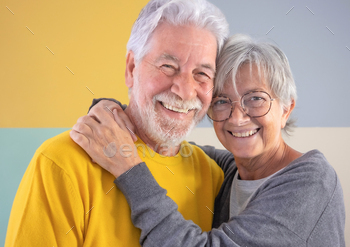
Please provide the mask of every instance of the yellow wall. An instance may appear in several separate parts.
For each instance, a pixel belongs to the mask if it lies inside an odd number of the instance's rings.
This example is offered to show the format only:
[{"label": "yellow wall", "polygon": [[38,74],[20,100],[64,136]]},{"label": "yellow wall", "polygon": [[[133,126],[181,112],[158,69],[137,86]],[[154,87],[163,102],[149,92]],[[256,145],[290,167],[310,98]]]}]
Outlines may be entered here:
[{"label": "yellow wall", "polygon": [[[126,45],[132,25],[141,9],[149,0],[126,1],[122,0],[112,1],[69,1],[65,0],[55,1],[19,1],[1,0],[0,9],[0,128],[15,127],[25,128],[30,127],[72,127],[78,118],[86,113],[93,98],[104,97],[113,97],[119,99],[123,102],[128,103],[127,88],[124,83]],[[93,91],[94,96],[87,88]]]}]

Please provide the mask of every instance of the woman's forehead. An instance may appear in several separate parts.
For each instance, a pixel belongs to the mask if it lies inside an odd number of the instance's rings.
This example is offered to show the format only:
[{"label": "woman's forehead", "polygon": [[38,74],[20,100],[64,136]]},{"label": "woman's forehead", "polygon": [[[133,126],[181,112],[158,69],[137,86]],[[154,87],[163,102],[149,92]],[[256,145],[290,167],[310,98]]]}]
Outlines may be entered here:
[{"label": "woman's forehead", "polygon": [[255,65],[251,66],[250,64],[246,64],[244,65],[238,69],[235,80],[233,82],[233,78],[229,78],[225,83],[222,91],[225,92],[229,92],[234,94],[237,93],[241,95],[250,91],[257,90],[270,91],[268,86],[266,82],[266,79],[264,75],[263,70],[259,70],[257,66]]},{"label": "woman's forehead", "polygon": [[246,83],[248,82],[258,84],[265,84],[266,78],[266,73],[263,65],[257,65],[254,63],[245,63],[238,68],[235,78],[236,78],[236,84],[241,83]]}]

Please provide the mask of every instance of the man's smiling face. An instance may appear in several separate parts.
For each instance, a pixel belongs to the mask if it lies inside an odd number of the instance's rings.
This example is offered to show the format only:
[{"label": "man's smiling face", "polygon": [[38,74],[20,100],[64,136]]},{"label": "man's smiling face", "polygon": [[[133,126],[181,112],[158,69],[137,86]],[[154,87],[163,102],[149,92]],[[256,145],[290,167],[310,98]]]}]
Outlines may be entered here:
[{"label": "man's smiling face", "polygon": [[134,62],[132,51],[128,54],[126,74],[126,85],[131,88],[130,99],[131,117],[134,121],[138,134],[143,140],[158,143],[171,143],[178,145],[194,127],[205,115],[211,101],[212,95],[211,91],[215,74],[215,64],[217,49],[217,43],[214,35],[209,31],[189,25],[181,26],[174,26],[164,21],[156,28],[149,42],[149,51],[138,63]]}]

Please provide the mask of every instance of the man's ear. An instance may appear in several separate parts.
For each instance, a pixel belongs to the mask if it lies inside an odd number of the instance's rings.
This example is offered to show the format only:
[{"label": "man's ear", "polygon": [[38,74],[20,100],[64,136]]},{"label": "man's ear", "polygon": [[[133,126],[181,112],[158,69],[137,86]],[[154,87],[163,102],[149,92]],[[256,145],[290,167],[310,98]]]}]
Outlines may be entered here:
[{"label": "man's ear", "polygon": [[288,107],[289,108],[284,108],[283,111],[281,125],[282,130],[284,128],[289,117],[291,113],[295,107],[295,100],[293,99],[291,103]]},{"label": "man's ear", "polygon": [[128,51],[126,61],[125,77],[125,81],[126,85],[128,88],[132,88],[134,83],[134,75],[135,63],[134,54],[132,51]]}]

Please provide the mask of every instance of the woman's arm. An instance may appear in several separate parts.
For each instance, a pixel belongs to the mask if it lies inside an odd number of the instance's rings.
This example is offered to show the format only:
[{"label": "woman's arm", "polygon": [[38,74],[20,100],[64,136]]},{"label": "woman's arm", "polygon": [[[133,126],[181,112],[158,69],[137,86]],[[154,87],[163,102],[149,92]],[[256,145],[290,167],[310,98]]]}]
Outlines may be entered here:
[{"label": "woman's arm", "polygon": [[[191,221],[185,220],[181,214],[177,210],[177,204],[166,195],[167,191],[159,186],[147,167],[145,163],[141,163],[130,170],[127,174],[125,173],[115,180],[115,183],[124,194],[132,210],[132,220],[134,225],[141,230],[140,244],[143,246],[206,246],[211,246],[209,243],[210,234],[206,232],[202,232],[201,228],[196,225]],[[222,232],[219,244],[214,246],[240,246],[238,245],[232,245],[232,241],[228,235]]]},{"label": "woman's arm", "polygon": [[[303,246],[302,241],[292,234],[286,229],[282,227],[280,232],[285,234],[273,236],[274,239],[265,243],[263,233],[269,233],[264,237],[269,236],[274,232],[269,230],[270,225],[275,223],[263,216],[259,216],[258,212],[249,215],[233,218],[227,223],[222,224],[218,229],[213,229],[209,232],[204,232],[196,225],[191,221],[186,221],[178,211],[176,203],[166,195],[167,192],[158,185],[144,163],[135,167],[127,174],[122,175],[114,181],[118,187],[124,194],[131,208],[131,217],[134,225],[141,229],[140,245],[145,246],[182,246],[186,247],[201,246],[270,246]],[[293,239],[282,239],[288,235]]]},{"label": "woman's arm", "polygon": [[229,168],[233,165],[234,159],[234,157],[232,153],[225,149],[226,150],[220,149],[218,149],[213,146],[207,145],[203,146],[199,145],[193,142],[189,142],[192,144],[197,146],[202,149],[205,153],[219,165],[223,171],[225,175],[232,169]]},{"label": "woman's arm", "polygon": [[166,196],[166,191],[159,186],[144,163],[136,166],[127,173],[123,174],[114,181],[118,187],[124,194],[131,208],[131,217],[134,225],[141,229],[140,244],[144,246],[236,246],[264,246],[268,247],[293,246],[344,246],[344,221],[345,215],[341,189],[339,182],[332,168],[318,168],[319,164],[310,164],[305,162],[287,168],[277,176],[270,178],[267,183],[260,187],[249,203],[246,209],[237,216],[233,217],[227,222],[209,232],[202,232],[200,228],[191,221],[186,221],[178,211],[176,203]]},{"label": "woman's arm", "polygon": [[100,98],[96,99],[93,99],[92,103],[88,110],[89,113],[91,109],[97,104],[101,101],[105,101],[105,104],[107,104],[107,103],[111,105],[111,108],[113,108],[112,106],[116,104],[118,105],[124,110],[126,109],[127,105],[123,104],[115,99],[111,98]]}]

